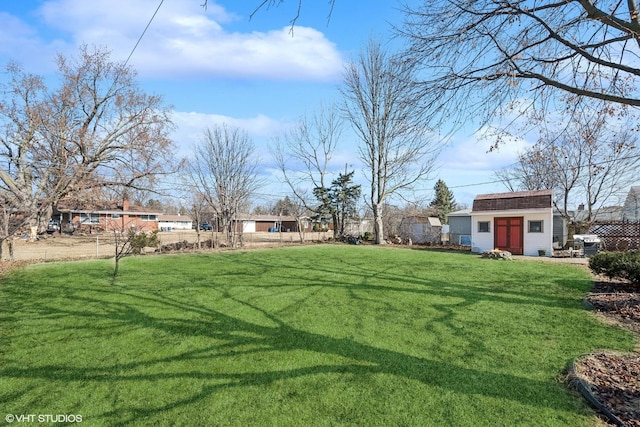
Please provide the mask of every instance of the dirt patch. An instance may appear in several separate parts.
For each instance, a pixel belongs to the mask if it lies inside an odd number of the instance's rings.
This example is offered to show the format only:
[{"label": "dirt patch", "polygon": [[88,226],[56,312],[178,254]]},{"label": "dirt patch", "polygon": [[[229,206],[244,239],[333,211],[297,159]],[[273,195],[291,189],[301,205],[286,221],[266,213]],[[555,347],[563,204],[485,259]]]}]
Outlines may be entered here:
[{"label": "dirt patch", "polygon": [[[618,421],[627,426],[640,426],[640,355],[637,351],[629,355],[610,354],[605,352],[592,354],[575,361],[575,373],[586,389],[601,405],[615,417],[613,421],[609,418],[614,424]],[[640,286],[618,281],[611,281],[597,276],[591,293],[587,296],[586,301],[605,322],[622,326],[632,331],[640,339]]]}]

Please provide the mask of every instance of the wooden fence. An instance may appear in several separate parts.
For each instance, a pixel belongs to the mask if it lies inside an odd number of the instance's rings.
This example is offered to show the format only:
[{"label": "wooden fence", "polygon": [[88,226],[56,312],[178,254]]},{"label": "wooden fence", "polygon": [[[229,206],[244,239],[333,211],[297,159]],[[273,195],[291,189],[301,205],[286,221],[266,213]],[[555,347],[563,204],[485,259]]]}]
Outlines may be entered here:
[{"label": "wooden fence", "polygon": [[591,225],[589,229],[589,234],[596,234],[602,240],[603,244],[602,249],[612,251],[617,250],[640,249],[640,221],[616,221],[602,222],[598,221]]}]

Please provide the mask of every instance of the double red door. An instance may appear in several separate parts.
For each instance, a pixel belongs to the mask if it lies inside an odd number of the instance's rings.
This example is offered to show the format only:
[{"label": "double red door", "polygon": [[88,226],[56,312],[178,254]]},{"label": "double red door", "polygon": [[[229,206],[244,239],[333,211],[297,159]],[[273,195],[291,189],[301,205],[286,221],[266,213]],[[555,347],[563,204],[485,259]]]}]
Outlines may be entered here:
[{"label": "double red door", "polygon": [[499,249],[508,251],[515,255],[523,255],[523,217],[506,217],[504,218],[494,218],[494,247]]}]

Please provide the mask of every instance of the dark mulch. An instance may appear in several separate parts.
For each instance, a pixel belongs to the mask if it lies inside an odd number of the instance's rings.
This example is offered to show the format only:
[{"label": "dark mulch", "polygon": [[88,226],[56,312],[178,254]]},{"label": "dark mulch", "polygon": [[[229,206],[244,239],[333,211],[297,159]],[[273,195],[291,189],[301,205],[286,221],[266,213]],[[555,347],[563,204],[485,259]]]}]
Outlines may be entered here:
[{"label": "dark mulch", "polygon": [[[596,399],[625,425],[640,427],[640,352],[629,355],[620,355],[604,353],[591,354],[576,361],[575,368],[578,376]],[[598,278],[594,283],[592,292],[588,295],[587,300],[595,312],[600,314],[605,320],[622,326],[631,330],[640,338],[640,286]]]}]

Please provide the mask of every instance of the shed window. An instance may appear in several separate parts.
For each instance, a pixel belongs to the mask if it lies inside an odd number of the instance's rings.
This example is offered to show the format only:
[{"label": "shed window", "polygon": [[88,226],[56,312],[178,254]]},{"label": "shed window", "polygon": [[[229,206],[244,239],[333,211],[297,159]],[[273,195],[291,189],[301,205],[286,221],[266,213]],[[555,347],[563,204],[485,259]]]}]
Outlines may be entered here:
[{"label": "shed window", "polygon": [[478,232],[482,233],[486,233],[490,232],[490,222],[488,221],[479,221],[478,224]]},{"label": "shed window", "polygon": [[528,232],[531,233],[542,233],[543,231],[543,221],[541,220],[538,220],[534,221],[528,221]]}]

